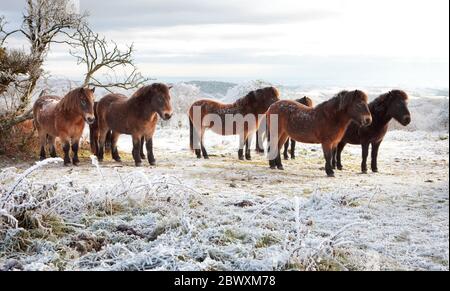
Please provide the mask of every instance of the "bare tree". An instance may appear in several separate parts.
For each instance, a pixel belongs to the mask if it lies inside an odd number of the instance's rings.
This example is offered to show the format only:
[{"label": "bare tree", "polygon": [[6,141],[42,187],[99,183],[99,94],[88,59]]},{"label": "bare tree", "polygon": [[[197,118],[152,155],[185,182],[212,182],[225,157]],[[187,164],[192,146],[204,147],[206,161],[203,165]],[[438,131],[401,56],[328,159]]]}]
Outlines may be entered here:
[{"label": "bare tree", "polygon": [[[9,37],[17,34],[23,36],[29,44],[29,52],[20,52],[30,63],[25,73],[15,75],[15,79],[8,83],[8,86],[14,85],[14,94],[10,97],[13,99],[16,106],[5,112],[0,114],[0,127],[2,131],[6,130],[18,123],[31,118],[31,111],[26,111],[29,106],[32,97],[38,81],[41,77],[43,73],[42,66],[49,50],[51,44],[57,42],[57,37],[64,32],[67,32],[80,26],[86,15],[82,15],[70,9],[71,0],[26,0],[26,10],[23,17],[23,22],[20,28],[8,32],[5,27],[6,23],[3,17],[0,20],[0,47],[4,47]],[[2,95],[6,94],[10,91],[4,88]],[[2,70],[2,74],[6,76],[7,72]],[[8,54],[8,50],[3,49],[4,53]]]},{"label": "bare tree", "polygon": [[[86,86],[92,86],[104,88],[108,90],[112,88],[132,89],[139,87],[148,81],[149,79],[143,77],[138,71],[133,59],[134,48],[132,44],[124,49],[120,49],[116,43],[105,38],[94,32],[86,25],[81,25],[74,34],[69,36],[64,42],[72,46],[71,54],[76,58],[79,65],[83,64],[86,68],[86,72],[83,84]],[[119,67],[123,70],[123,75],[118,76],[116,72]]]}]

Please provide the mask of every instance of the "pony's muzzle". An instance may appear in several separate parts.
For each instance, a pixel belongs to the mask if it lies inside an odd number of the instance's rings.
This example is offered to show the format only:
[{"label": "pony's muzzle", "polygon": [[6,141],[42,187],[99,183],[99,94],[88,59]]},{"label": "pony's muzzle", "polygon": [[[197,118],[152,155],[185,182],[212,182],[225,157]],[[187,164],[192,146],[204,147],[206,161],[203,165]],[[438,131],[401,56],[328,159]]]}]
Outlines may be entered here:
[{"label": "pony's muzzle", "polygon": [[166,113],[163,115],[163,119],[166,120],[166,121],[171,119],[172,118],[172,114],[170,113]]},{"label": "pony's muzzle", "polygon": [[410,115],[405,115],[402,120],[402,122],[401,122],[403,126],[406,126],[410,124],[412,120]]},{"label": "pony's muzzle", "polygon": [[365,116],[367,117],[363,117],[362,122],[362,126],[370,126],[372,123],[372,117],[370,116]]},{"label": "pony's muzzle", "polygon": [[90,125],[94,124],[95,120],[95,117],[92,116],[88,116],[85,118],[87,123]]}]

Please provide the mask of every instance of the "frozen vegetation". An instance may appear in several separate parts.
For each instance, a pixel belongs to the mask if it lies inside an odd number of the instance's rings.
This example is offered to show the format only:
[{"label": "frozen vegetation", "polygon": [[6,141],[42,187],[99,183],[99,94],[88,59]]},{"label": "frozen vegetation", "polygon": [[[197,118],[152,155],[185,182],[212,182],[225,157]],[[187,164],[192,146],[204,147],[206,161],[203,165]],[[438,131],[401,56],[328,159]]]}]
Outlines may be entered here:
[{"label": "frozen vegetation", "polygon": [[[99,166],[95,158],[84,158],[80,167],[64,168],[58,159],[41,162],[32,167],[28,164],[11,165],[0,169],[0,270],[449,270],[449,177],[448,90],[421,89],[408,91],[411,96],[410,106],[414,121],[410,127],[402,128],[394,122],[380,153],[380,174],[360,175],[360,147],[350,146],[345,150],[343,158],[345,169],[334,179],[326,178],[322,170],[324,163],[319,145],[298,145],[298,159],[286,162],[284,172],[270,170],[264,157],[255,154],[252,162],[237,161],[237,139],[207,134],[207,144],[211,154],[211,161],[198,160],[188,149],[188,132],[184,112],[192,100],[205,97],[231,101],[249,89],[265,85],[265,82],[252,82],[224,89],[227,85],[212,84],[207,94],[201,90],[202,83],[177,84],[173,92],[176,111],[179,118],[161,126],[155,138],[155,154],[158,161],[157,167],[134,168],[128,153],[131,145],[128,137],[121,138],[120,145],[124,160],[123,164],[113,163],[109,158]],[[318,103],[338,92],[339,88],[324,89],[281,87],[282,97],[293,99],[307,95]],[[372,98],[389,89],[383,88],[366,88]],[[214,96],[214,85],[220,89]]]}]

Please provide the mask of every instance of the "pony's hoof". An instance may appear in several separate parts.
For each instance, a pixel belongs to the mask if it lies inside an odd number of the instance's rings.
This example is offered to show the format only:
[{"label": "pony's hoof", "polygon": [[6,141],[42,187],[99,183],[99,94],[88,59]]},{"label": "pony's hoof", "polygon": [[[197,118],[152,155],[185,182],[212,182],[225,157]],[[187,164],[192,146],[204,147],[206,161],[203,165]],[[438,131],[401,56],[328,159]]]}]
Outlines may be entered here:
[{"label": "pony's hoof", "polygon": [[377,169],[372,169],[372,172],[375,173],[379,173],[379,170]]},{"label": "pony's hoof", "polygon": [[135,162],[135,166],[138,167],[142,167],[142,162]]},{"label": "pony's hoof", "polygon": [[260,154],[264,154],[265,152],[265,151],[260,149],[256,149],[256,153]]},{"label": "pony's hoof", "polygon": [[337,170],[342,171],[343,170],[343,166],[337,166]]},{"label": "pony's hoof", "polygon": [[330,178],[335,178],[335,174],[333,173],[331,173],[326,175]]},{"label": "pony's hoof", "polygon": [[42,161],[46,160],[46,157],[40,157],[40,161]]},{"label": "pony's hoof", "polygon": [[240,162],[241,161],[244,161],[245,160],[244,157],[239,157]]},{"label": "pony's hoof", "polygon": [[149,161],[150,166],[156,166],[156,161]]},{"label": "pony's hoof", "polygon": [[289,156],[285,155],[287,156],[284,156],[284,160],[289,160]]},{"label": "pony's hoof", "polygon": [[113,159],[116,160],[114,161],[118,163],[122,163],[122,162],[121,158]]},{"label": "pony's hoof", "polygon": [[146,155],[141,155],[141,159],[145,160],[146,159]]},{"label": "pony's hoof", "polygon": [[284,171],[284,167],[283,166],[279,166],[278,168],[277,166],[278,170],[283,171]]},{"label": "pony's hoof", "polygon": [[362,174],[368,174],[368,170],[362,170]]},{"label": "pony's hoof", "polygon": [[211,158],[209,156],[205,156],[204,158],[205,160],[209,160]]},{"label": "pony's hoof", "polygon": [[275,166],[270,166],[271,171],[272,170],[276,170],[278,168]]},{"label": "pony's hoof", "polygon": [[252,157],[251,156],[247,156],[244,158],[248,161],[251,161],[252,159]]},{"label": "pony's hoof", "polygon": [[73,164],[75,166],[79,166],[80,162],[79,161],[77,162],[74,161]]},{"label": "pony's hoof", "polygon": [[296,159],[296,156],[291,156],[291,159],[294,160]]}]

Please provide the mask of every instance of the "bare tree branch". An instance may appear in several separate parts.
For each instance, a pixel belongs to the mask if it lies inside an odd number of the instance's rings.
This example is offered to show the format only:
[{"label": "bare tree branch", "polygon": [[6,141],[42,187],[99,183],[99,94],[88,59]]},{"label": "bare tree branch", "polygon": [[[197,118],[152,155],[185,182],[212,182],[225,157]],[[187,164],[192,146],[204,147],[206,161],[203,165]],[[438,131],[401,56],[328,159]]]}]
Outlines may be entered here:
[{"label": "bare tree branch", "polygon": [[[91,30],[87,25],[82,25],[77,29],[76,33],[69,37],[71,42],[65,42],[71,44],[75,51],[70,52],[77,60],[78,64],[84,64],[86,68],[86,72],[84,82],[84,86],[94,86],[109,89],[114,88],[131,89],[139,87],[148,81],[149,79],[143,77],[138,71],[133,60],[134,47],[131,45],[122,50],[118,46],[115,42],[107,40]],[[115,69],[120,67],[129,72],[120,77],[116,76]],[[102,73],[102,80],[97,76]]]}]

